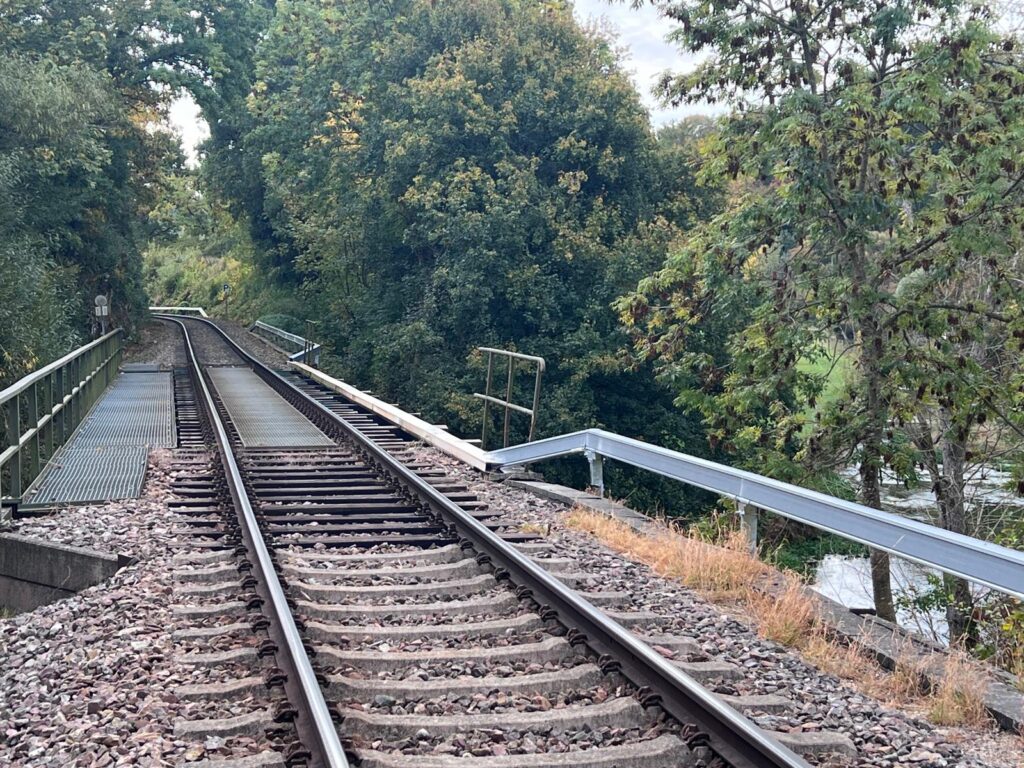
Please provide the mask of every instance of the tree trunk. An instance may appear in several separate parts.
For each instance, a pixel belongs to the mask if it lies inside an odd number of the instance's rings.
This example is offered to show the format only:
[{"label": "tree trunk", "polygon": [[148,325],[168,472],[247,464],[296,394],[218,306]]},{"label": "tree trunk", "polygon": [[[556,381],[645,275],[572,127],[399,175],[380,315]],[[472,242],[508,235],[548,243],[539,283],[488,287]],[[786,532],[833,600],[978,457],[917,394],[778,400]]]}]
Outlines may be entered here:
[{"label": "tree trunk", "polygon": [[[896,616],[891,584],[890,559],[888,553],[872,548],[869,552],[870,560],[873,600],[876,615],[883,619],[895,622]],[[867,506],[877,509],[881,509],[880,492],[880,471],[876,463],[866,456],[862,459],[860,472],[861,480],[861,501]]]},{"label": "tree trunk", "polygon": [[[936,479],[935,491],[940,514],[940,525],[947,530],[957,533],[969,535],[964,498],[964,471],[966,451],[965,440],[959,440],[954,428],[948,428],[941,441],[943,460],[941,474]],[[949,642],[951,646],[959,646],[970,649],[977,644],[977,628],[973,619],[974,606],[969,584],[965,579],[946,574],[943,578],[945,591],[947,596],[946,614],[949,632]]]},{"label": "tree trunk", "polygon": [[[868,420],[862,442],[862,453],[860,465],[861,488],[860,493],[862,503],[875,509],[881,509],[881,487],[882,441],[888,409],[883,404],[880,364],[881,348],[881,338],[876,320],[872,315],[862,319],[861,326],[862,356],[861,360],[865,387],[865,413]],[[891,584],[890,559],[887,553],[872,549],[870,557],[873,597],[876,616],[895,623],[896,617]]]}]

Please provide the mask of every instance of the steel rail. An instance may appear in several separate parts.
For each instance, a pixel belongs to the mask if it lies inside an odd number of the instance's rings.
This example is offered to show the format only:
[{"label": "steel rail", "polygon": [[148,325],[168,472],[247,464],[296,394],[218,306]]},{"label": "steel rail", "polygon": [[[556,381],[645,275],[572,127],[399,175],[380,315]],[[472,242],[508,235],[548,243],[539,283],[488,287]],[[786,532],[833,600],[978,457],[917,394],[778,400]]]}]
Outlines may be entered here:
[{"label": "steel rail", "polygon": [[705,744],[734,768],[810,768],[807,762],[741,715],[646,644],[505,541],[341,417],[253,357],[211,321],[189,317],[190,322],[204,322],[211,326],[262,378],[314,422],[329,425],[349,439],[377,465],[454,528],[457,533],[488,558],[497,571],[520,586],[519,596],[529,597],[552,612],[564,626],[578,630],[606,669],[616,668],[647,694],[645,704],[658,704],[681,723],[695,725],[707,738],[691,740],[691,746]]},{"label": "steel rail", "polygon": [[265,541],[262,536],[224,425],[217,412],[214,400],[201,370],[185,323],[173,316],[156,316],[160,319],[177,324],[184,335],[187,356],[199,398],[213,431],[228,487],[238,515],[242,533],[255,573],[258,593],[271,608],[276,622],[271,622],[269,630],[272,638],[284,652],[277,661],[288,677],[287,685],[297,681],[300,700],[289,700],[299,710],[296,725],[305,746],[312,747],[313,765],[319,768],[350,768],[318,680],[310,662]]},{"label": "steel rail", "polygon": [[503,466],[516,466],[573,454],[602,457],[626,463],[748,504],[915,562],[1024,599],[1024,553],[898,515],[837,498],[752,473],[597,429],[590,429],[489,452],[488,461]]}]

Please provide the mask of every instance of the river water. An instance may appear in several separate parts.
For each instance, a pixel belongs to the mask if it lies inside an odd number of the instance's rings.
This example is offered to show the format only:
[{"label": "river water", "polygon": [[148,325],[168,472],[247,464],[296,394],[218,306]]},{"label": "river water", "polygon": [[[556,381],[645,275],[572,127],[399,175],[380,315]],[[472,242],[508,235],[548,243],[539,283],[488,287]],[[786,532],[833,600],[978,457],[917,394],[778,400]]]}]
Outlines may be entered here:
[{"label": "river water", "polygon": [[[824,595],[850,608],[865,610],[873,607],[869,562],[867,558],[827,555],[819,564],[812,587]],[[1024,515],[1024,499],[1005,489],[1011,479],[1008,473],[989,467],[982,467],[970,479],[967,490],[968,508],[974,515],[983,516],[989,521],[1000,515]],[[884,485],[883,509],[934,524],[937,514],[935,495],[929,490],[931,483],[926,473],[922,488],[909,490],[888,476]],[[898,602],[905,602],[929,590],[928,575],[939,576],[938,572],[893,557],[891,569],[894,596]],[[948,632],[944,614],[941,610],[925,611],[902,604],[897,610],[898,622],[904,627],[939,642],[947,642]],[[985,588],[972,585],[976,596],[983,595]],[[850,469],[849,474],[855,477],[857,469]]]}]

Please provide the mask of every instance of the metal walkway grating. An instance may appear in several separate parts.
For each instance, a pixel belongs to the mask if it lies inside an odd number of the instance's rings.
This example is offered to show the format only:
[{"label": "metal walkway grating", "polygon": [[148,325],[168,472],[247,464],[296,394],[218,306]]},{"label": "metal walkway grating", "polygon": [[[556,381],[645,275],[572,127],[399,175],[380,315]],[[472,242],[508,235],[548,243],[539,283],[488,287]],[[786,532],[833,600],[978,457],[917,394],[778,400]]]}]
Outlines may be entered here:
[{"label": "metal walkway grating", "polygon": [[97,502],[138,496],[141,490],[147,464],[148,448],[144,446],[111,446],[113,447],[67,448],[59,453],[49,464],[37,488],[28,499],[30,505],[47,505],[69,503]]},{"label": "metal walkway grating", "polygon": [[208,369],[210,376],[245,448],[274,447],[305,447],[334,446],[334,442],[293,407],[251,370],[244,368],[223,367]]},{"label": "metal walkway grating", "polygon": [[119,376],[86,417],[63,449],[57,452],[25,495],[25,507],[70,503],[96,502],[138,496],[141,492],[150,447],[173,447],[175,443],[172,379],[168,372],[126,372]]},{"label": "metal walkway grating", "polygon": [[76,447],[124,446],[174,446],[173,393],[171,373],[138,373],[123,373],[86,418],[77,436]]}]

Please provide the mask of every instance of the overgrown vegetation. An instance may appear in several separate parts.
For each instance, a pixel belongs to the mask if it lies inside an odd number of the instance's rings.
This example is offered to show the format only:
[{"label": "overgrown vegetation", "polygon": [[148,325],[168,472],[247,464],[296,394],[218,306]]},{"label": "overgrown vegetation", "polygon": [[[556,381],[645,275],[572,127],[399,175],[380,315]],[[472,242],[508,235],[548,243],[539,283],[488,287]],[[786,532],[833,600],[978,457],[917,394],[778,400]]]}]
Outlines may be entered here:
[{"label": "overgrown vegetation", "polygon": [[[193,235],[151,250],[147,274],[156,295],[216,302],[224,281],[243,294],[236,307],[318,320],[318,340],[326,343],[333,372],[471,436],[480,431],[482,409],[471,393],[482,386],[485,373],[476,346],[504,347],[546,357],[540,435],[597,425],[697,454],[711,455],[697,417],[675,407],[672,394],[656,382],[650,367],[628,368],[620,358],[627,341],[610,304],[664,259],[674,238],[718,205],[718,188],[694,184],[698,141],[712,126],[700,119],[675,127],[658,140],[608,41],[577,26],[568,5],[496,0],[474,3],[402,1],[386,5],[295,0],[278,4],[272,15],[255,9],[246,24],[266,26],[249,60],[233,72],[232,87],[250,96],[229,106],[239,132],[211,137],[199,181],[202,194],[222,200],[230,212],[243,215],[254,249],[257,280]],[[676,514],[696,511],[704,501],[653,491],[626,474],[617,489]],[[266,284],[297,296],[296,307],[265,297]],[[230,145],[238,173],[221,173]],[[514,441],[525,438],[525,421],[514,419]]]},{"label": "overgrown vegetation", "polygon": [[0,386],[62,354],[94,332],[93,297],[101,292],[110,300],[112,322],[131,329],[145,310],[146,299],[142,283],[141,250],[151,233],[148,218],[163,190],[162,179],[180,169],[183,154],[173,138],[158,126],[173,89],[183,86],[208,95],[234,64],[224,38],[241,33],[228,23],[232,11],[256,6],[242,1],[200,9],[189,3],[99,2],[95,0],[9,0],[0,7],[0,222]]},{"label": "overgrown vegetation", "polygon": [[[780,478],[811,485],[852,463],[859,469],[858,498],[869,507],[880,508],[883,470],[911,483],[925,469],[936,492],[939,524],[957,533],[978,534],[965,503],[966,479],[979,462],[992,461],[1019,446],[1024,432],[1019,409],[1024,331],[1019,275],[1024,233],[1024,75],[1019,39],[997,33],[987,8],[968,2],[830,0],[762,5],[739,3],[656,2],[680,27],[676,38],[686,49],[708,55],[695,72],[663,81],[663,95],[676,102],[709,99],[733,108],[707,143],[700,179],[729,186],[725,209],[685,234],[662,268],[618,304],[639,361],[655,364],[682,404],[701,411],[711,439],[736,461]],[[945,579],[947,619],[954,642],[976,644],[972,596],[965,580]],[[871,552],[875,610],[888,619],[896,618],[887,555]],[[849,360],[844,388],[830,391],[823,363],[827,340],[838,340],[833,361]]]},{"label": "overgrown vegetation", "polygon": [[201,191],[196,173],[180,171],[165,180],[165,191],[149,218],[153,233],[143,259],[144,276],[151,299],[157,305],[203,306],[211,315],[242,319],[257,317],[270,310],[303,314],[302,300],[293,290],[280,286],[258,274],[253,261],[253,245],[248,227],[237,220],[217,198]]}]

